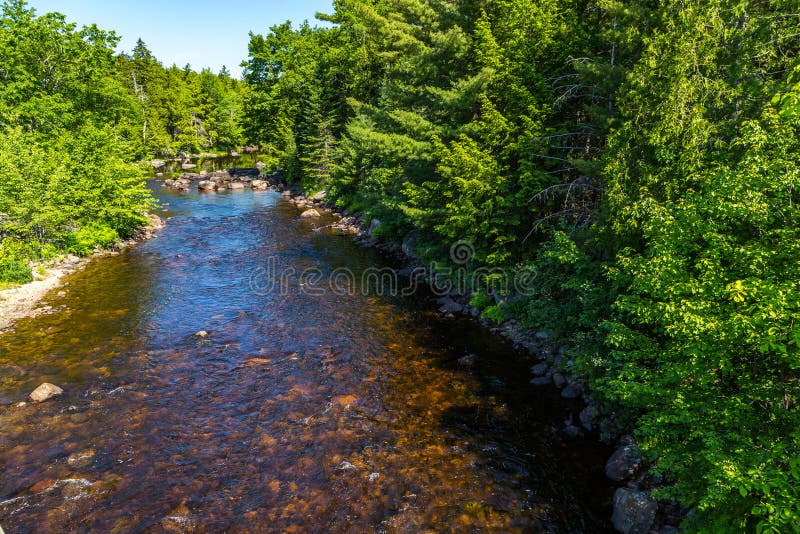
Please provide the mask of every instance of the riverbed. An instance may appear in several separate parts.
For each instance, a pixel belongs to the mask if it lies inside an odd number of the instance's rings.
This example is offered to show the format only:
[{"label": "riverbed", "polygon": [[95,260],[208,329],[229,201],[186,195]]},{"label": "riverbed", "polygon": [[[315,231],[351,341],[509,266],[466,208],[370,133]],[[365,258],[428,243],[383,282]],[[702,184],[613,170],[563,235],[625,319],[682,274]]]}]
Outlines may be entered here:
[{"label": "riverbed", "polygon": [[[53,313],[18,321],[0,340],[0,525],[7,532],[411,532],[430,531],[607,532],[612,487],[602,470],[610,451],[592,433],[574,439],[561,434],[565,419],[577,417],[581,404],[561,399],[556,389],[529,385],[531,357],[466,318],[443,317],[425,288],[403,297],[362,282],[364,270],[395,267],[373,250],[360,248],[348,237],[318,228],[330,222],[330,214],[310,221],[275,191],[202,194],[170,192],[153,185],[168,223],[156,238],[113,256],[95,259],[85,269],[69,275],[43,300]],[[42,381],[60,385],[65,395],[41,404],[20,404]],[[353,273],[348,291],[338,291],[326,281],[340,272]]]}]

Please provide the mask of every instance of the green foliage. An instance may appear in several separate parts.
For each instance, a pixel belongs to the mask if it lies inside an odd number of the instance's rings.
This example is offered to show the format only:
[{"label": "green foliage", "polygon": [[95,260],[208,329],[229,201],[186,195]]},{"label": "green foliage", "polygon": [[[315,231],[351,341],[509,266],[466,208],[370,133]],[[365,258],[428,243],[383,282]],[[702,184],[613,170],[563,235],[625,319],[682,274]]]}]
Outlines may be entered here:
[{"label": "green foliage", "polygon": [[530,327],[552,330],[563,340],[604,407],[637,431],[642,447],[666,480],[664,492],[694,510],[687,526],[699,531],[796,531],[798,522],[798,309],[798,129],[800,121],[799,19],[791,2],[690,1],[644,2],[541,0],[498,0],[475,2],[343,0],[325,18],[334,28],[275,26],[267,37],[252,36],[247,75],[251,140],[268,144],[293,179],[311,191],[327,188],[337,204],[379,219],[384,237],[400,239],[413,229],[423,258],[444,265],[452,242],[467,239],[476,247],[470,268],[525,268],[537,274],[524,295],[508,295],[508,306],[496,306],[487,293],[474,287],[473,303],[495,322],[511,313]]},{"label": "green foliage", "polygon": [[59,14],[47,14],[39,17],[20,0],[3,3],[0,19],[0,57],[4,66],[0,82],[0,281],[23,282],[31,279],[30,263],[51,259],[59,250],[87,254],[97,247],[109,246],[120,238],[131,236],[135,229],[145,223],[151,199],[140,171],[128,162],[136,151],[128,137],[126,122],[136,113],[118,76],[113,49],[117,37],[93,26],[77,30]]},{"label": "green foliage", "polygon": [[491,305],[482,310],[481,317],[497,324],[503,323],[507,318],[504,309],[503,305]]},{"label": "green foliage", "polygon": [[85,256],[91,254],[96,247],[102,248],[106,248],[115,243],[119,240],[119,236],[115,230],[104,224],[95,222],[79,229],[78,231],[68,234],[65,239],[65,244],[66,250],[80,256]]},{"label": "green foliage", "polygon": [[480,310],[483,310],[494,303],[494,299],[487,293],[483,291],[478,290],[472,293],[469,305]]}]

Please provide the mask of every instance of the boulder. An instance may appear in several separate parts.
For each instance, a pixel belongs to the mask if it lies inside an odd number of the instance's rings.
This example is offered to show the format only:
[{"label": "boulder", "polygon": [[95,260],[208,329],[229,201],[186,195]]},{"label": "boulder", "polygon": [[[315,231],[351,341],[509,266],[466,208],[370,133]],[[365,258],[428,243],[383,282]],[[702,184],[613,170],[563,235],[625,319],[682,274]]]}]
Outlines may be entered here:
[{"label": "boulder", "polygon": [[205,180],[199,182],[198,185],[199,190],[206,191],[212,191],[216,189],[217,188],[217,184],[216,183],[212,181]]},{"label": "boulder", "polygon": [[208,171],[204,170],[201,170],[199,173],[199,177],[206,177],[208,175]]},{"label": "boulder", "polygon": [[634,475],[640,467],[642,462],[641,453],[636,445],[624,445],[616,450],[609,459],[605,467],[605,472],[608,478],[615,481],[622,481]]},{"label": "boulder", "polygon": [[191,170],[196,168],[198,166],[195,164],[185,163],[181,165],[181,168],[184,170]]},{"label": "boulder", "polygon": [[566,385],[566,380],[562,374],[560,373],[554,373],[552,379],[555,386],[560,389]]},{"label": "boulder", "polygon": [[547,373],[548,369],[548,365],[545,363],[540,363],[531,367],[531,374],[534,376],[543,376]]},{"label": "boulder", "polygon": [[241,182],[231,182],[228,187],[232,190],[244,190],[245,188],[245,184]]},{"label": "boulder", "polygon": [[463,306],[449,297],[444,297],[437,300],[437,302],[440,306],[439,311],[442,313],[458,313],[463,310]]},{"label": "boulder", "polygon": [[259,161],[255,164],[258,169],[264,169],[266,166],[265,162]]},{"label": "boulder", "polygon": [[268,189],[269,185],[270,184],[266,181],[262,180],[254,180],[251,182],[251,186],[253,190],[264,190]]},{"label": "boulder", "polygon": [[312,200],[317,201],[322,201],[326,198],[327,194],[327,191],[321,191],[312,196]]},{"label": "boulder", "polygon": [[302,219],[303,218],[315,218],[320,217],[320,214],[317,210],[313,209],[309,209],[305,211],[301,214]]},{"label": "boulder", "polygon": [[587,406],[580,412],[579,417],[580,421],[582,425],[586,430],[591,431],[599,415],[598,409],[594,406]]},{"label": "boulder", "polygon": [[552,381],[552,377],[550,376],[544,376],[540,377],[537,377],[530,380],[530,384],[537,386],[542,386],[549,385]]},{"label": "boulder", "polygon": [[580,385],[576,384],[568,384],[561,392],[561,397],[565,399],[574,399],[580,397],[582,394],[582,389]]},{"label": "boulder", "polygon": [[43,383],[34,390],[30,395],[31,400],[38,403],[43,402],[55,397],[63,394],[63,390],[61,388],[50,383]]},{"label": "boulder", "polygon": [[648,534],[653,524],[658,506],[656,502],[645,492],[636,491],[628,488],[620,488],[614,493],[612,522],[615,529],[623,534]]},{"label": "boulder", "polygon": [[155,169],[159,169],[163,168],[166,164],[167,163],[163,160],[159,159],[154,159],[150,161],[150,163],[154,168]]}]

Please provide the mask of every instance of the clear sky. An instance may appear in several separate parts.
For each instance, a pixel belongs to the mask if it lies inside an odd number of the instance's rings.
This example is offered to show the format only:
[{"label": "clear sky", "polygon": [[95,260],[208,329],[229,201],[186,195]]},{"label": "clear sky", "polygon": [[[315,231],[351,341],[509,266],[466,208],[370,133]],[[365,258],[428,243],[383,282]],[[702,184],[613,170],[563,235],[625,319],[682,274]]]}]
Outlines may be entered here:
[{"label": "clear sky", "polygon": [[40,14],[55,11],[63,13],[70,22],[76,22],[80,26],[95,23],[102,29],[115,31],[121,38],[118,50],[130,52],[138,39],[142,38],[152,53],[166,66],[176,64],[182,68],[188,62],[196,71],[208,66],[216,73],[224,64],[235,77],[241,74],[240,62],[247,58],[248,32],[266,34],[270,26],[290,20],[297,25],[307,20],[312,24],[326,24],[314,19],[316,12],[332,13],[332,0],[228,0],[222,1],[198,0],[190,1],[166,0],[28,0],[29,5]]}]

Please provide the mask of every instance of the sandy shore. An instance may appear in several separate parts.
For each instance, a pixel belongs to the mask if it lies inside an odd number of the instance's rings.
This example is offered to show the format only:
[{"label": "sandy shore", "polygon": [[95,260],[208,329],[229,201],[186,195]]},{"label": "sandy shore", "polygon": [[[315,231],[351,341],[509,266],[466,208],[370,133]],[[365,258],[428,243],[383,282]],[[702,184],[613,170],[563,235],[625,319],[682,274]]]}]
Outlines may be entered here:
[{"label": "sandy shore", "polygon": [[34,278],[32,282],[0,291],[0,333],[12,326],[14,322],[21,318],[42,315],[52,311],[49,306],[38,307],[39,303],[46,294],[60,286],[64,276],[84,268],[92,259],[103,256],[114,255],[138,242],[154,237],[154,230],[163,228],[164,223],[158,216],[150,215],[150,226],[142,230],[138,238],[122,242],[115,250],[106,250],[98,251],[88,257],[80,258],[70,254],[53,262],[42,265],[44,272],[40,273],[40,266],[34,267]]},{"label": "sandy shore", "polygon": [[7,329],[17,320],[24,317],[35,316],[49,312],[48,308],[37,308],[38,303],[47,293],[60,285],[62,277],[84,266],[89,261],[88,257],[83,259],[72,256],[68,256],[47,267],[43,274],[36,273],[33,282],[0,291],[0,331]]}]

